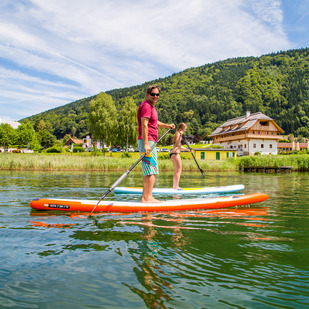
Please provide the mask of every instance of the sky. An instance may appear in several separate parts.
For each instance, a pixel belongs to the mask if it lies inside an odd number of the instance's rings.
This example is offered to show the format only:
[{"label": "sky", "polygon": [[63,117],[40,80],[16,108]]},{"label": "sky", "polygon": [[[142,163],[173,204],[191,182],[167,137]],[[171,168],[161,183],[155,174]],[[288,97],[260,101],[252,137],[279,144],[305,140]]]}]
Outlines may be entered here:
[{"label": "sky", "polygon": [[3,120],[17,121],[44,111],[110,90],[138,85],[159,78],[163,78],[186,69],[236,57],[258,56],[279,51],[309,47],[309,0],[52,0],[1,0],[0,5],[0,116]]}]

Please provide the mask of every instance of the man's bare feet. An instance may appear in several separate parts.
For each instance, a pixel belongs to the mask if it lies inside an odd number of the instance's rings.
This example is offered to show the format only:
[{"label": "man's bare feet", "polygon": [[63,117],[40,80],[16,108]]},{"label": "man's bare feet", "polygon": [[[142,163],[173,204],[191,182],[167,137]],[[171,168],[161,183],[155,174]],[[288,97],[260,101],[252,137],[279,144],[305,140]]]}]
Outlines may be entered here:
[{"label": "man's bare feet", "polygon": [[143,198],[141,199],[141,203],[161,203],[164,202],[153,198],[145,200],[147,199]]}]

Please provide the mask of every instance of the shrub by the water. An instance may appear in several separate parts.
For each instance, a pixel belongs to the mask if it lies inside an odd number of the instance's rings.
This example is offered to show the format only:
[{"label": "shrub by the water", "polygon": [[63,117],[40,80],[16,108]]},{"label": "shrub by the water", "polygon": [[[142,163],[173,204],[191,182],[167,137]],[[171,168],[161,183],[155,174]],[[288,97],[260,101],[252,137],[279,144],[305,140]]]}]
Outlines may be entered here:
[{"label": "shrub by the water", "polygon": [[73,151],[74,153],[79,152],[85,152],[85,149],[83,147],[75,146],[73,149]]},{"label": "shrub by the water", "polygon": [[123,152],[121,156],[121,158],[131,158],[132,157],[130,153],[128,152]]},{"label": "shrub by the water", "polygon": [[61,153],[62,152],[61,147],[49,147],[51,148],[47,148],[46,151],[48,153]]}]

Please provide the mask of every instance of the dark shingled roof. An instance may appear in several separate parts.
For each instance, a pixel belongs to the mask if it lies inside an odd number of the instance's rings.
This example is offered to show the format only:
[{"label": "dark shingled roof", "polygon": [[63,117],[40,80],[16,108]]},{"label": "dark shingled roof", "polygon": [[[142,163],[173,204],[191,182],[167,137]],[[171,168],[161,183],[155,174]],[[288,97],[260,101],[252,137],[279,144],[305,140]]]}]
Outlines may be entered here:
[{"label": "dark shingled roof", "polygon": [[[268,120],[273,121],[273,119],[267,116],[260,112],[256,112],[258,113],[254,113],[247,116],[247,115],[231,119],[227,121],[216,129],[213,133],[209,135],[210,137],[222,134],[244,131],[245,131],[252,127],[257,121],[262,120]],[[276,125],[280,132],[284,131],[277,125]]]}]

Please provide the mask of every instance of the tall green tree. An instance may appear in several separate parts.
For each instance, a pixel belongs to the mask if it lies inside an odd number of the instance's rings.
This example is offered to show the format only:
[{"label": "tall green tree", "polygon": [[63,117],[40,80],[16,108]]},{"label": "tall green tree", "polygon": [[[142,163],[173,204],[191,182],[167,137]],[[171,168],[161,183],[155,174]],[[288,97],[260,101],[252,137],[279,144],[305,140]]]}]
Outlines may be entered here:
[{"label": "tall green tree", "polygon": [[137,140],[138,129],[137,114],[137,107],[132,97],[130,97],[125,99],[125,102],[120,112],[119,111],[118,130],[118,139],[121,144],[122,145],[126,144],[126,149],[128,149],[129,145],[135,145]]},{"label": "tall green tree", "polygon": [[0,146],[1,146],[6,150],[13,145],[15,145],[16,141],[16,132],[10,125],[5,123],[0,125]]},{"label": "tall green tree", "polygon": [[114,102],[111,96],[105,93],[101,92],[95,99],[91,100],[90,105],[89,121],[90,125],[91,132],[94,137],[102,142],[103,146],[103,152],[105,156],[105,152],[104,145],[113,143],[116,139],[115,133],[117,128],[117,110]]},{"label": "tall green tree", "polygon": [[35,132],[33,127],[29,122],[27,123],[22,123],[16,130],[16,132],[17,144],[19,148],[24,148],[29,146],[30,148],[30,144],[35,137]]},{"label": "tall green tree", "polygon": [[44,150],[45,149],[46,149],[53,146],[56,142],[56,137],[46,130],[43,130],[37,133],[37,137],[40,142],[40,143]]},{"label": "tall green tree", "polygon": [[44,130],[46,125],[44,120],[40,119],[36,120],[36,121],[34,125],[34,130],[37,132]]},{"label": "tall green tree", "polygon": [[63,145],[64,145],[70,140],[71,136],[70,134],[66,134],[63,138]]},{"label": "tall green tree", "polygon": [[31,150],[38,151],[41,149],[41,145],[38,139],[37,134],[36,132],[33,138],[29,144],[29,147]]}]

